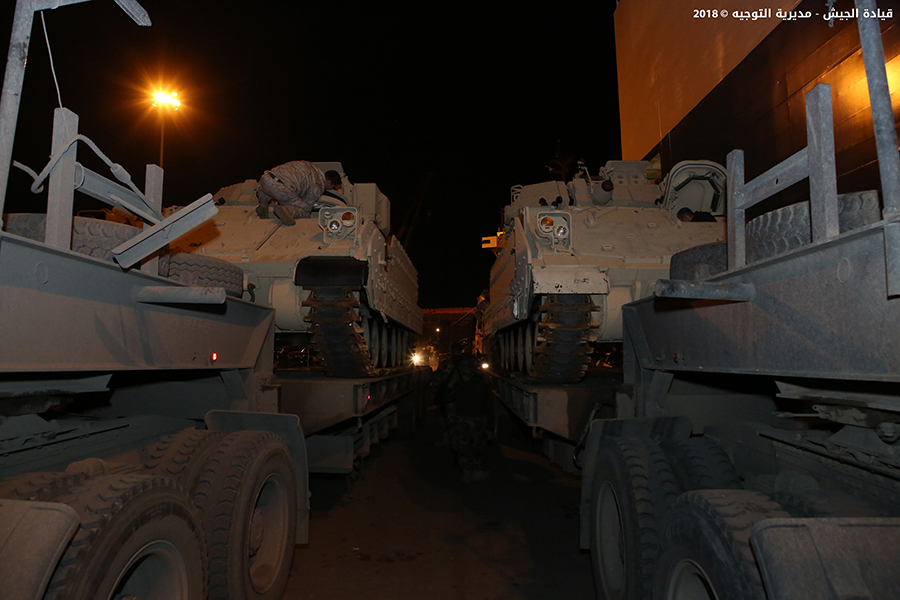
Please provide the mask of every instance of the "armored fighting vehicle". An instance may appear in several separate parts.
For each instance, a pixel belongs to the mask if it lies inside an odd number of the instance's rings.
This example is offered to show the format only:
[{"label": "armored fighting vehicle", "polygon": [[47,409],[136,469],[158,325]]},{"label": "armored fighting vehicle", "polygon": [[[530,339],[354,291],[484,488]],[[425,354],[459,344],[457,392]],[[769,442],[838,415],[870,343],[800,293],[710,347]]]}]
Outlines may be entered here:
[{"label": "armored fighting vehicle", "polygon": [[245,274],[244,299],[276,308],[276,351],[285,364],[304,356],[307,364],[322,365],[328,375],[339,377],[372,377],[409,363],[410,334],[422,333],[422,313],[417,304],[417,273],[399,241],[390,234],[390,202],[374,183],[351,184],[339,162],[314,162],[322,171],[335,170],[341,175],[342,187],[323,196],[308,219],[297,219],[295,226],[285,226],[276,218],[261,218],[257,213],[257,181],[250,180],[223,188],[214,197],[219,209],[217,217],[178,241],[178,249],[185,252],[218,257],[240,266]]},{"label": "armored fighting vehicle", "polygon": [[581,379],[588,367],[593,343],[622,341],[621,306],[651,294],[654,282],[669,275],[670,256],[687,248],[725,240],[725,222],[681,222],[675,217],[682,208],[723,215],[726,172],[722,166],[708,161],[685,161],[677,164],[659,184],[648,173],[649,161],[610,161],[593,176],[583,166],[572,182],[553,181],[511,188],[511,204],[504,209],[502,231],[482,246],[495,249],[497,257],[491,271],[488,306],[484,318],[484,332],[494,368],[532,383],[574,383]]}]

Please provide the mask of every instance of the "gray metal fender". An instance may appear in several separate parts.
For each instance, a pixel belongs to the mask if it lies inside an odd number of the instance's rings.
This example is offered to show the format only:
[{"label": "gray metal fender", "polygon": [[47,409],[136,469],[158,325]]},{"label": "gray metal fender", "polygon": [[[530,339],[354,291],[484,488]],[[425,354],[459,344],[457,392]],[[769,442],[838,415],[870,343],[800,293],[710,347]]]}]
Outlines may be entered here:
[{"label": "gray metal fender", "polygon": [[610,419],[600,419],[592,421],[589,426],[589,431],[581,457],[582,467],[582,475],[580,513],[580,549],[590,549],[590,525],[593,479],[601,443],[605,437],[633,437],[645,439],[684,439],[690,436],[692,429],[691,421],[685,417],[664,417],[660,418]]},{"label": "gray metal fender", "polygon": [[837,600],[845,598],[897,598],[900,587],[900,570],[896,567],[900,545],[900,518],[821,518],[817,519],[779,518],[760,521],[753,527],[750,540],[758,562],[768,597],[780,600]]},{"label": "gray metal fender", "polygon": [[79,525],[79,519],[75,511],[70,506],[60,503],[13,500],[0,500],[0,581],[3,587],[2,597],[12,600],[40,600],[59,560]]},{"label": "gray metal fender", "polygon": [[291,454],[297,477],[298,509],[297,527],[295,544],[306,544],[309,540],[309,496],[307,451],[304,437],[298,416],[278,413],[258,413],[237,411],[213,410],[206,414],[205,421],[209,429],[228,433],[249,430],[269,431],[280,435],[285,441]]}]

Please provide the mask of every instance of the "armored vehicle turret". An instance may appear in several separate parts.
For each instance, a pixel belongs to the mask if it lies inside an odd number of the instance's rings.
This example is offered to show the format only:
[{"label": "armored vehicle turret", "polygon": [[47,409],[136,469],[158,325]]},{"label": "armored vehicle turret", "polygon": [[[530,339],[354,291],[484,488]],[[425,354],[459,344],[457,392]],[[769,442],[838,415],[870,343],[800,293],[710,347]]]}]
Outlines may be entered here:
[{"label": "armored vehicle turret", "polygon": [[[488,306],[484,316],[484,332],[493,367],[533,383],[571,383],[580,381],[588,367],[593,344],[622,341],[621,306],[651,294],[654,282],[668,276],[671,255],[688,248],[725,239],[724,208],[726,172],[722,166],[708,161],[679,162],[659,184],[648,173],[648,161],[610,161],[593,176],[583,166],[572,182],[553,181],[511,188],[511,203],[504,209],[502,230],[483,245],[498,254],[491,271]],[[683,208],[718,216],[720,222],[681,222],[676,215]]]},{"label": "armored vehicle turret", "polygon": [[390,202],[374,183],[352,184],[339,162],[313,163],[323,171],[334,170],[341,174],[341,189],[324,194],[309,218],[298,218],[295,225],[285,226],[276,218],[261,218],[257,213],[257,181],[250,180],[221,189],[214,197],[219,209],[217,217],[178,242],[182,250],[223,258],[244,269],[244,299],[276,308],[275,326],[276,348],[281,357],[306,357],[307,362],[324,366],[327,374],[340,377],[369,377],[409,363],[410,335],[422,332],[422,313],[417,304],[417,273],[399,241],[390,233]]}]

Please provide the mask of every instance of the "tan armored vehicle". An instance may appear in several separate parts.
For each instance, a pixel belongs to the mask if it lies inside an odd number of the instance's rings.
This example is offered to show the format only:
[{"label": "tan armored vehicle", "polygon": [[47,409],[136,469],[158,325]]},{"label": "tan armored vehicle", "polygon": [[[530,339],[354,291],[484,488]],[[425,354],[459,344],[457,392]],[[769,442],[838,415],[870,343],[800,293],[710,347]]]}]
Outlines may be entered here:
[{"label": "tan armored vehicle", "polygon": [[[489,304],[484,317],[484,332],[494,367],[502,372],[513,372],[531,383],[569,383],[580,381],[589,363],[592,343],[622,341],[621,306],[651,294],[654,282],[668,276],[671,255],[687,248],[725,239],[724,206],[726,173],[724,167],[709,161],[687,161],[677,164],[660,184],[648,176],[648,161],[610,161],[594,176],[584,167],[572,182],[554,181],[512,188],[510,205],[505,208],[502,231],[482,246],[494,249],[498,256],[491,270]],[[721,222],[680,222],[675,215],[683,208],[711,213]]]},{"label": "tan armored vehicle", "polygon": [[421,333],[423,315],[417,304],[417,273],[399,241],[390,234],[390,203],[374,183],[352,184],[338,162],[314,163],[323,171],[334,170],[341,174],[342,189],[323,196],[308,219],[298,219],[294,226],[285,226],[276,218],[260,218],[257,213],[256,181],[251,180],[224,188],[214,196],[220,212],[215,218],[178,242],[181,250],[218,257],[239,265],[245,272],[244,299],[276,308],[276,347],[282,356],[308,356],[310,349],[316,363],[322,363],[328,375],[343,377],[369,377],[409,362],[410,333]]}]

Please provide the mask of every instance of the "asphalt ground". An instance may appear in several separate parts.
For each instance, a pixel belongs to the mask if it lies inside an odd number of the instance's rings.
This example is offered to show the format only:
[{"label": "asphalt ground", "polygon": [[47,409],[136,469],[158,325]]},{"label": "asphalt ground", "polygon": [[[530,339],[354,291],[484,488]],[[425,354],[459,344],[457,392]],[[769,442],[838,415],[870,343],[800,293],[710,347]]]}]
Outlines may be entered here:
[{"label": "asphalt ground", "polygon": [[589,555],[578,549],[578,515],[580,477],[565,472],[542,456],[539,442],[531,438],[530,431],[504,412],[497,417],[497,436],[488,446],[487,466],[492,476],[486,481],[463,483],[449,447],[438,443],[442,430],[433,412],[411,440],[388,438],[361,462],[359,470],[351,476],[312,476],[310,544],[297,547],[284,600],[325,600],[363,597],[368,600],[449,599],[564,599],[593,597]]}]

